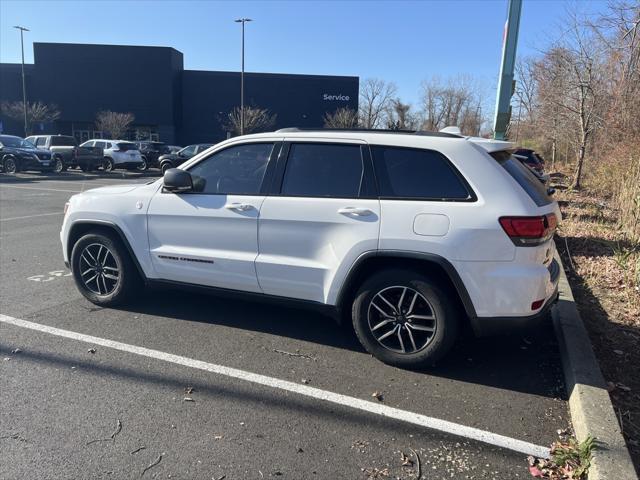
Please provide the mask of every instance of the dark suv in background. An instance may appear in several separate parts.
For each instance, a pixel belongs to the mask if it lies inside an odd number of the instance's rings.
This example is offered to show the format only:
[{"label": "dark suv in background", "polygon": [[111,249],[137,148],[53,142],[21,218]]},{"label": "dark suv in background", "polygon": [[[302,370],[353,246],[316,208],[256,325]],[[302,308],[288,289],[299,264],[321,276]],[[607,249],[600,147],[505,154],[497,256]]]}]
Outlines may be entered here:
[{"label": "dark suv in background", "polygon": [[170,153],[168,146],[164,143],[160,142],[148,141],[137,141],[139,142],[134,142],[138,147],[142,156],[146,163],[147,167],[159,167],[159,156]]},{"label": "dark suv in background", "polygon": [[520,148],[516,150],[513,153],[521,157],[524,157],[520,160],[530,168],[541,174],[544,172],[545,161],[538,153],[530,149]]},{"label": "dark suv in background", "polygon": [[0,135],[0,166],[5,173],[11,174],[26,170],[52,171],[54,167],[51,153],[47,150],[38,149],[31,143],[17,136],[5,135]]},{"label": "dark suv in background", "polygon": [[159,158],[159,165],[163,173],[170,168],[174,168],[178,166],[194,156],[195,155],[211,147],[214,144],[208,143],[204,143],[202,144],[195,144],[187,146],[175,153],[170,153],[163,155]]}]

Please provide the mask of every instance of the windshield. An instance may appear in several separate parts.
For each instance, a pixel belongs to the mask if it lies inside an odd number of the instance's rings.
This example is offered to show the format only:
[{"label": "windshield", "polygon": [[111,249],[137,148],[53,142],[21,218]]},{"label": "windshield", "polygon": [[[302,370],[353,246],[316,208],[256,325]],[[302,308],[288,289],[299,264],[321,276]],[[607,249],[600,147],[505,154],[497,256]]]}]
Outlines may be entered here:
[{"label": "windshield", "polygon": [[19,148],[33,149],[36,147],[29,142],[18,137],[10,136],[0,136],[0,143],[6,146],[10,147]]}]

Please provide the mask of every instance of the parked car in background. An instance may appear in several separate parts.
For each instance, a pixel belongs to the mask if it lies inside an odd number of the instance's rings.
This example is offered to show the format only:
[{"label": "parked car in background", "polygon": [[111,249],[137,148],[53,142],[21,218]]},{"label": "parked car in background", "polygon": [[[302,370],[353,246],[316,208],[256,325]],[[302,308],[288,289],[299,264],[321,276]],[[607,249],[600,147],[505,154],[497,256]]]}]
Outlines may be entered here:
[{"label": "parked car in background", "polygon": [[[177,285],[229,290],[278,299],[303,301],[350,321],[365,350],[384,362],[409,369],[431,365],[448,352],[463,328],[470,325],[478,334],[499,333],[542,322],[557,297],[560,266],[555,257],[554,235],[560,215],[559,208],[530,170],[512,156],[512,143],[443,133],[284,130],[231,138],[196,156],[183,167],[166,170],[163,179],[143,185],[104,187],[73,195],[66,206],[60,237],[65,264],[70,267],[78,289],[89,301],[104,308],[119,305],[139,295],[139,285]],[[136,202],[145,207],[133,214]]]},{"label": "parked car in background", "polygon": [[48,150],[38,149],[31,143],[17,136],[5,135],[0,135],[0,166],[5,173],[11,174],[27,170],[52,171],[54,167],[51,154]]},{"label": "parked car in background", "polygon": [[165,143],[160,142],[148,141],[139,141],[135,142],[138,147],[142,156],[145,161],[147,168],[155,167],[159,167],[159,157],[164,154],[170,153]]},{"label": "parked car in background", "polygon": [[111,171],[118,168],[130,170],[146,170],[147,166],[136,144],[132,142],[121,140],[95,140],[96,145],[105,143],[104,151],[103,168],[106,171]]},{"label": "parked car in background", "polygon": [[159,159],[159,164],[163,173],[170,168],[174,168],[178,166],[195,155],[211,147],[214,144],[206,143],[201,144],[194,144],[183,148],[175,153],[162,155]]},{"label": "parked car in background", "polygon": [[51,154],[55,172],[60,172],[73,167],[79,167],[84,171],[91,171],[96,169],[101,165],[102,161],[103,153],[101,149],[92,147],[80,147],[75,137],[62,135],[37,135],[28,137],[26,140],[33,144],[39,149],[47,149]]},{"label": "parked car in background", "polygon": [[184,147],[173,145],[167,145],[167,153],[176,153]]},{"label": "parked car in background", "polygon": [[535,171],[542,174],[544,171],[545,162],[543,158],[536,152],[534,150],[522,148],[517,148],[513,153],[519,157],[516,157],[526,165]]}]

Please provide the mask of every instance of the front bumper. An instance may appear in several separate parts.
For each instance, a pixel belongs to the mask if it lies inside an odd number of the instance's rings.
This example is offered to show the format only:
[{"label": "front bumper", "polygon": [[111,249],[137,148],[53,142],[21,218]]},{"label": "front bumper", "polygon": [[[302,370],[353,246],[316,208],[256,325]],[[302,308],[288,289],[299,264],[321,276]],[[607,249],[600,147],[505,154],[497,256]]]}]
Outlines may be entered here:
[{"label": "front bumper", "polygon": [[22,170],[52,171],[54,168],[54,162],[52,159],[48,160],[37,160],[34,158],[24,157],[20,157],[18,166]]}]

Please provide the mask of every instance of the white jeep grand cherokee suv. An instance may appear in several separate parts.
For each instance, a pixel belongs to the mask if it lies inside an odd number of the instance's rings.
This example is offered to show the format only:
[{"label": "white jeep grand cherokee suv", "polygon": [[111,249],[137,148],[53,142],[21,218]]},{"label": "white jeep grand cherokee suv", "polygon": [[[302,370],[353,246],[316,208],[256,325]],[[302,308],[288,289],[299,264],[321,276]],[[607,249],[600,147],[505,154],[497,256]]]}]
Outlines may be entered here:
[{"label": "white jeep grand cherokee suv", "polygon": [[81,293],[96,305],[109,306],[122,303],[145,284],[187,285],[245,292],[257,296],[302,301],[328,308],[340,318],[350,317],[357,335],[365,349],[384,362],[403,367],[416,367],[433,363],[450,349],[461,326],[468,322],[478,334],[501,331],[540,319],[556,298],[559,270],[552,238],[560,215],[557,203],[550,199],[543,184],[510,154],[513,144],[445,133],[346,131],[286,129],[274,132],[237,137],[215,145],[150,184],[98,188],[70,197],[61,233],[63,254]]}]

